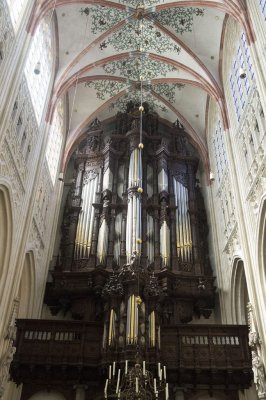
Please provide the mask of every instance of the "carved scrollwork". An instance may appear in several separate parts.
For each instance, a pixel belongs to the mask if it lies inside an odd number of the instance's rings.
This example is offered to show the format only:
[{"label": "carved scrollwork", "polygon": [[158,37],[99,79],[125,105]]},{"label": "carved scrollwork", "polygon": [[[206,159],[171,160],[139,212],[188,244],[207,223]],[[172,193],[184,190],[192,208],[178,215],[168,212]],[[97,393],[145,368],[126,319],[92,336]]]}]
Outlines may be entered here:
[{"label": "carved scrollwork", "polygon": [[193,264],[191,263],[185,262],[183,262],[179,264],[179,267],[181,271],[188,272],[192,272],[193,268]]},{"label": "carved scrollwork", "polygon": [[9,377],[9,371],[11,363],[13,359],[14,353],[16,352],[16,348],[12,345],[11,341],[7,349],[7,350],[3,356],[0,360],[0,399],[4,396],[5,387],[8,381]]},{"label": "carved scrollwork", "polygon": [[176,180],[181,183],[187,188],[188,188],[188,176],[186,172],[180,171],[176,171],[173,175]]},{"label": "carved scrollwork", "polygon": [[87,170],[84,172],[83,179],[83,185],[86,185],[89,181],[93,180],[97,177],[98,173],[98,171],[94,169],[92,170]]}]

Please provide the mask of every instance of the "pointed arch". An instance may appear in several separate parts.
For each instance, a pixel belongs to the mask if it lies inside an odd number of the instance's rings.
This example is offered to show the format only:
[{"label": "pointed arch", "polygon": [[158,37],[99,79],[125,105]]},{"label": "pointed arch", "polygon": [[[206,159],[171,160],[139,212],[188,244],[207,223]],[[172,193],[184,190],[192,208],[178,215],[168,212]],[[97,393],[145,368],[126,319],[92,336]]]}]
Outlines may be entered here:
[{"label": "pointed arch", "polygon": [[258,253],[258,258],[259,280],[263,291],[265,294],[266,286],[266,195],[262,198],[258,222],[258,237],[257,235],[258,250],[257,255]]},{"label": "pointed arch", "polygon": [[11,202],[9,190],[6,186],[0,184],[0,219],[1,223],[0,236],[0,292],[2,292],[2,288],[5,282],[7,277],[10,260],[12,246],[13,226],[13,222]]},{"label": "pointed arch", "polygon": [[31,252],[26,253],[24,261],[18,294],[19,301],[18,314],[18,318],[33,318],[35,299],[35,292],[36,288],[35,281],[35,263],[33,251],[29,251]]},{"label": "pointed arch", "polygon": [[[193,396],[190,397],[190,400],[206,400],[210,399],[210,396],[208,392],[206,390],[205,394],[204,391],[201,391],[201,393],[198,393]],[[219,393],[220,394],[214,393],[211,398],[213,400],[225,400],[229,398],[226,396],[228,395]]]},{"label": "pointed arch", "polygon": [[28,400],[66,400],[65,396],[62,394],[56,391],[41,391],[32,395]]},{"label": "pointed arch", "polygon": [[247,309],[246,307],[249,300],[248,292],[243,260],[240,258],[235,258],[233,262],[232,274],[231,279],[231,311],[232,315],[233,323],[238,324],[247,324]]}]

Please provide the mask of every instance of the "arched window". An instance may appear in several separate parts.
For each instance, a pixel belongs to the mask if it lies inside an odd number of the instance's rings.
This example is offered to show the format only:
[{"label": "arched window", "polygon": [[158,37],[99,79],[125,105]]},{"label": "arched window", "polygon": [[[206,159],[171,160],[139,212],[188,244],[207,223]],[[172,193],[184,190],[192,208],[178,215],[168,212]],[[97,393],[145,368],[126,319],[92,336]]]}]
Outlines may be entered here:
[{"label": "arched window", "polygon": [[53,61],[52,50],[52,41],[51,18],[49,21],[43,20],[41,24],[38,27],[33,38],[25,66],[25,74],[33,105],[38,123],[39,124],[41,119],[52,73]]},{"label": "arched window", "polygon": [[14,30],[16,31],[17,30],[19,25],[26,6],[27,2],[26,0],[6,0],[9,8],[10,16]]},{"label": "arched window", "polygon": [[[242,33],[233,61],[230,77],[230,84],[231,92],[234,102],[237,119],[239,121],[246,104],[247,104],[247,98],[250,92],[250,89],[253,83],[254,77],[254,72],[251,60],[249,49],[247,44],[246,37],[244,33]],[[244,70],[246,77],[244,78],[240,76],[240,69]]]},{"label": "arched window", "polygon": [[219,183],[220,183],[227,165],[227,159],[224,141],[223,135],[224,133],[222,127],[221,120],[219,119],[216,126],[214,138],[213,136],[213,142],[214,158],[216,166],[216,170],[218,178]]},{"label": "arched window", "polygon": [[5,1],[4,0],[0,0],[0,65],[6,58],[7,54],[8,54],[13,42],[14,34],[10,17],[9,13],[9,9]]},{"label": "arched window", "polygon": [[60,156],[60,152],[62,144],[63,135],[64,119],[64,113],[63,102],[64,101],[60,100],[56,108],[54,115],[52,124],[50,129],[49,136],[46,153],[46,158],[52,182],[55,183],[56,174],[58,169],[58,164]]},{"label": "arched window", "polygon": [[264,18],[265,21],[266,19],[266,0],[259,0],[260,5]]}]

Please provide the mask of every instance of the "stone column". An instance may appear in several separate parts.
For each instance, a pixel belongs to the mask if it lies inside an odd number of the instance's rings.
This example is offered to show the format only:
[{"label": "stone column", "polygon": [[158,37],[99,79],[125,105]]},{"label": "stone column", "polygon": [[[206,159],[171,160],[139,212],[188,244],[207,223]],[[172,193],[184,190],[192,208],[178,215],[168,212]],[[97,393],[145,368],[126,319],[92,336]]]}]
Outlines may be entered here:
[{"label": "stone column", "polygon": [[86,392],[87,386],[85,385],[75,385],[74,387],[75,391],[76,389],[75,400],[86,400]]},{"label": "stone column", "polygon": [[175,394],[174,397],[175,400],[185,400],[184,393],[184,391],[180,388],[176,388],[174,391]]}]

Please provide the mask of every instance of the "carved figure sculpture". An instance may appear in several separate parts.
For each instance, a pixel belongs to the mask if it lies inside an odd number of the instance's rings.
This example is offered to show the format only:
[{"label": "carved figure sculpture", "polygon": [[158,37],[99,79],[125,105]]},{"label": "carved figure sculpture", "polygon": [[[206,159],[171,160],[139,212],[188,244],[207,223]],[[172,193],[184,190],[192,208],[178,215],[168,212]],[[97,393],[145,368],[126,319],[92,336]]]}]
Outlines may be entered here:
[{"label": "carved figure sculpture", "polygon": [[13,359],[14,354],[16,350],[16,348],[10,343],[8,348],[6,352],[0,361],[0,399],[2,398],[4,393],[5,387],[9,378],[9,371],[10,365]]},{"label": "carved figure sculpture", "polygon": [[261,400],[262,399],[266,398],[266,387],[265,376],[264,367],[260,357],[256,351],[252,351],[252,367],[254,375],[254,382],[256,386],[256,388],[258,392],[258,396]]}]

